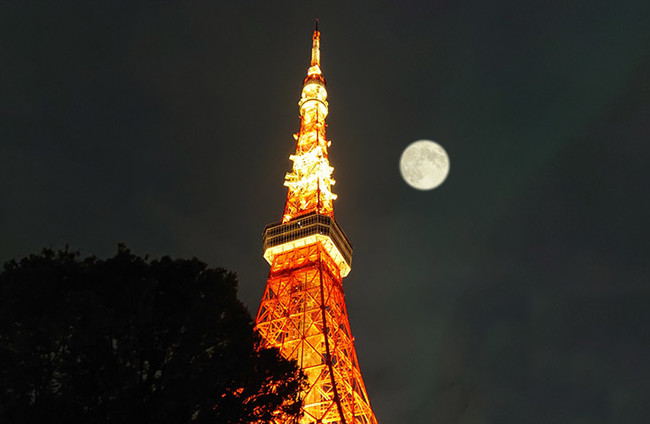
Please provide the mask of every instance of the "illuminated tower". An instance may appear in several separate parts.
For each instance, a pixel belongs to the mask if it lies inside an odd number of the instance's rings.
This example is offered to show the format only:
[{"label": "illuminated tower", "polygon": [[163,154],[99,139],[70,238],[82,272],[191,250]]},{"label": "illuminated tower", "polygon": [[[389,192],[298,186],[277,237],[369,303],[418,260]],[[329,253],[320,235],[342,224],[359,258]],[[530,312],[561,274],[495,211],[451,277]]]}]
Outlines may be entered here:
[{"label": "illuminated tower", "polygon": [[293,136],[297,142],[295,154],[290,156],[293,166],[292,171],[286,174],[284,185],[289,188],[282,221],[265,227],[264,236],[264,256],[271,266],[269,276],[256,319],[256,327],[263,339],[263,345],[277,347],[286,358],[295,359],[308,378],[308,387],[304,393],[302,423],[340,423],[344,424],[377,423],[361,375],[350,329],[341,279],[350,273],[352,247],[334,218],[333,201],[337,196],[331,192],[333,169],[328,162],[328,148],[330,144],[325,135],[325,119],[328,113],[327,91],[320,67],[320,35],[317,25],[313,35],[311,63],[304,81],[299,107],[301,121],[299,132]]}]

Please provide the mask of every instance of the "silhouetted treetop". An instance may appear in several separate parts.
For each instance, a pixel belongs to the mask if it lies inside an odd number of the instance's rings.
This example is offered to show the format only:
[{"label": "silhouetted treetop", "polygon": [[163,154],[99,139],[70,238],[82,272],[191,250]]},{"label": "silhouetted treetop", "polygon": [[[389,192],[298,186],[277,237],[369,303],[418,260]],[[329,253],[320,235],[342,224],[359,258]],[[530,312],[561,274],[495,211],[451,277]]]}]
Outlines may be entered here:
[{"label": "silhouetted treetop", "polygon": [[299,413],[300,400],[297,395],[305,381],[295,364],[280,357],[276,350],[257,351],[251,316],[237,297],[236,274],[220,268],[213,269],[195,258],[189,260],[165,258],[154,260],[138,257],[121,244],[115,257],[104,260],[93,257],[82,258],[79,253],[66,249],[58,251],[49,250],[5,263],[0,279],[0,423],[84,422],[93,423],[141,422],[174,423],[231,423],[268,422],[278,414],[290,419]]}]

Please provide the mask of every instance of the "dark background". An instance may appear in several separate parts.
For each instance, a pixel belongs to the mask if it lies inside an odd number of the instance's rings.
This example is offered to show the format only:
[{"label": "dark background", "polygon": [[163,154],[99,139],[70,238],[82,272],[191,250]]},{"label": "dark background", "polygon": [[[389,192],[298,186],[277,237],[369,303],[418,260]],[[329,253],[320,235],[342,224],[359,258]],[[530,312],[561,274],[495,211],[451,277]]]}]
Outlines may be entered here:
[{"label": "dark background", "polygon": [[[121,241],[139,254],[197,257],[213,266],[224,266],[239,273],[241,297],[254,315],[269,271],[261,250],[261,229],[281,217],[287,190],[282,185],[299,122],[297,104],[309,58],[313,20],[320,17],[323,73],[328,81],[330,160],[335,169],[336,216],[355,247],[353,270],[343,284],[363,374],[379,423],[634,423],[646,420],[650,387],[650,227],[648,223],[650,131],[650,1],[520,1],[495,2],[443,1],[424,2],[390,1],[355,4],[347,2],[203,1],[45,2],[11,1],[0,4],[0,261],[20,257],[47,247],[69,246],[102,257],[112,255]],[[449,153],[452,168],[446,183],[429,193],[410,189],[400,178],[397,162],[404,147],[422,137],[438,141]]]}]

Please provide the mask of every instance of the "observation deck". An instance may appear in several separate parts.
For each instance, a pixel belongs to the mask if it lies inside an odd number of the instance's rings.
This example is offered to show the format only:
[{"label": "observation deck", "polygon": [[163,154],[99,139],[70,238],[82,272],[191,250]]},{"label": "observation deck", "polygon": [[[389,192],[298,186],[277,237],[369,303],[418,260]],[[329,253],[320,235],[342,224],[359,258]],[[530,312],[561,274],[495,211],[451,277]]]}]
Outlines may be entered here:
[{"label": "observation deck", "polygon": [[320,242],[338,266],[342,277],[347,276],[351,269],[352,247],[342,230],[333,218],[314,212],[296,218],[286,223],[274,223],[266,226],[263,235],[264,258],[272,265],[274,256],[302,246]]}]

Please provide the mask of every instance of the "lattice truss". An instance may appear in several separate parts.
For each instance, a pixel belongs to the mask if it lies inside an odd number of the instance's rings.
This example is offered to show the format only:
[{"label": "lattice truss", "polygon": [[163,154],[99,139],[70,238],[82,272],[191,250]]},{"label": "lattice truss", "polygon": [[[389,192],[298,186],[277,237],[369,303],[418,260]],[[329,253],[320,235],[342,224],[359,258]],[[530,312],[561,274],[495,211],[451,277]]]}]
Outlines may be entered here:
[{"label": "lattice truss", "polygon": [[361,375],[351,335],[340,274],[337,267],[320,242],[292,250],[274,257],[269,277],[256,320],[256,326],[263,339],[263,345],[279,348],[284,357],[296,360],[308,378],[309,386],[304,394],[303,405],[304,414],[300,424],[315,423],[377,424],[376,419],[372,411]]}]

